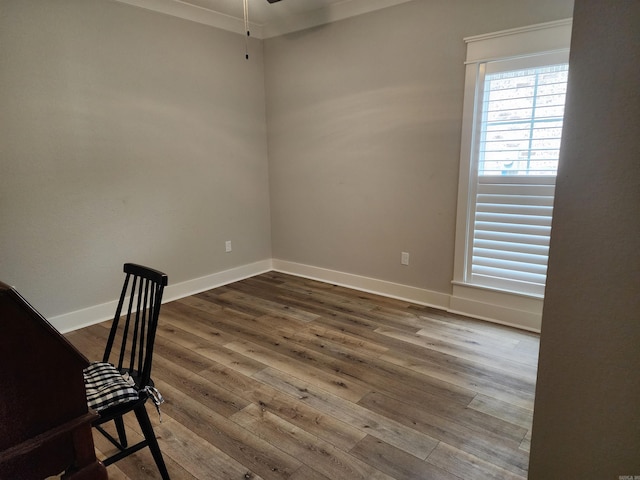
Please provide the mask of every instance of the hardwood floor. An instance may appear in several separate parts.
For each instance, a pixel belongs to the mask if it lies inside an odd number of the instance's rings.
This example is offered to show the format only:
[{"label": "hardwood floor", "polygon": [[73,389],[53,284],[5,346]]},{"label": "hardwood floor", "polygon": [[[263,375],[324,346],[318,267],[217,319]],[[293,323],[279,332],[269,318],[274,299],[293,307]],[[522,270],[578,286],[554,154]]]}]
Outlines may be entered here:
[{"label": "hardwood floor", "polygon": [[[162,424],[151,404],[148,408],[172,479],[260,479],[271,480],[412,479],[456,480],[526,479],[538,349],[537,335],[466,318],[425,307],[279,273],[272,272],[163,305],[154,356],[154,381],[166,400],[162,407]],[[112,480],[160,478],[148,448],[107,468]],[[91,359],[100,359],[110,324],[106,322],[67,334],[67,338]],[[94,435],[99,456],[112,452],[112,447],[98,433]],[[133,441],[139,433],[134,417],[127,422]]]}]

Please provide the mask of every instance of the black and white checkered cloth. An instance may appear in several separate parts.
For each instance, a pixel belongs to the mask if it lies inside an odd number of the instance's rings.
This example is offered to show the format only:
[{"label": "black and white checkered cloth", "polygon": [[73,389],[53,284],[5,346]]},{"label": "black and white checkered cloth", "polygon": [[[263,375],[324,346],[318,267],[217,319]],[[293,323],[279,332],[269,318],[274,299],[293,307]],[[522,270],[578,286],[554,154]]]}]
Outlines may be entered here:
[{"label": "black and white checkered cloth", "polygon": [[101,362],[93,362],[83,372],[88,406],[96,411],[100,411],[109,407],[117,405],[138,399],[138,391],[134,388],[132,379],[123,377],[117,369],[112,364]]}]

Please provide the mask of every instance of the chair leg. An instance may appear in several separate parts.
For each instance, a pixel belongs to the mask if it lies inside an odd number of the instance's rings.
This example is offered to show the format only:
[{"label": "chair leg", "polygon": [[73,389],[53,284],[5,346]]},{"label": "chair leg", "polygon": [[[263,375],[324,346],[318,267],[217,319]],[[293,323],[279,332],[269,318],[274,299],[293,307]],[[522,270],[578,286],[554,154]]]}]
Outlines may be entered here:
[{"label": "chair leg", "polygon": [[134,411],[142,431],[150,449],[159,471],[163,480],[170,480],[170,478],[152,426],[145,405],[143,404],[133,410]]},{"label": "chair leg", "polygon": [[125,428],[122,416],[114,419],[114,421],[118,435],[119,440],[122,447],[125,448],[129,445],[127,440]]}]

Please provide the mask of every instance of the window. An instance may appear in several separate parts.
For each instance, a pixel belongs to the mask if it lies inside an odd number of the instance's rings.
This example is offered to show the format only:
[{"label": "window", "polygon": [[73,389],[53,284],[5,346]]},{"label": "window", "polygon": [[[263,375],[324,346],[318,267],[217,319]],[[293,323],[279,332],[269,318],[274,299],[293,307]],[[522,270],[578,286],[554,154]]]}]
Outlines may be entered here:
[{"label": "window", "polygon": [[468,39],[467,77],[465,95],[465,122],[462,142],[456,251],[455,284],[494,290],[541,298],[544,293],[556,174],[558,166],[568,74],[568,39],[570,35],[570,22],[555,23]]},{"label": "window", "polygon": [[555,178],[558,162],[566,92],[568,67],[566,63],[527,68],[508,69],[511,61],[484,64],[484,77],[478,91],[477,123],[474,135],[478,140],[472,152],[471,162],[477,161],[477,170],[473,216],[469,226],[469,255],[466,276],[469,283],[528,294],[540,295],[544,293],[551,224]]},{"label": "window", "polygon": [[480,176],[500,175],[555,175],[557,170],[564,111],[568,70],[568,64],[561,64],[542,67],[506,71],[486,75],[484,81],[478,159]]}]

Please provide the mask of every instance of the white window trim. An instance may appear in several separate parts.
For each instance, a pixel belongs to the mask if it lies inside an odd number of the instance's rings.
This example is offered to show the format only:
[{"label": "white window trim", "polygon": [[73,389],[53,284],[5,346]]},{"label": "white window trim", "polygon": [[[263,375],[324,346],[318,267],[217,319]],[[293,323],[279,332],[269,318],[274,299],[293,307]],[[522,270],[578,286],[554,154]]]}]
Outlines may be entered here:
[{"label": "white window trim", "polygon": [[571,38],[571,19],[556,21],[466,38],[467,50],[460,164],[453,286],[453,292],[450,309],[457,312],[539,332],[542,310],[543,297],[466,284],[468,237],[468,226],[471,221],[472,208],[470,207],[475,198],[477,172],[471,171],[477,167],[471,163],[477,90],[479,86],[477,80],[486,62],[531,56],[556,52],[568,52]]}]

